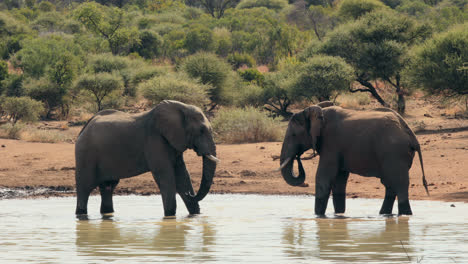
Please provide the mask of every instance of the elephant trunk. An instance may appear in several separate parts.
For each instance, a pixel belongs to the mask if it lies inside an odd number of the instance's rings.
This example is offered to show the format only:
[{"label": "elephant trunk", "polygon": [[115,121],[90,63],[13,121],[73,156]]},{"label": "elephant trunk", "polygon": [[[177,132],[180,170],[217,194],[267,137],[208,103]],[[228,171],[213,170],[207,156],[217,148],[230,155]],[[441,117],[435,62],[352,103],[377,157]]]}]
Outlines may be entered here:
[{"label": "elephant trunk", "polygon": [[[281,166],[280,167],[281,173],[285,181],[290,185],[294,186],[298,186],[304,183],[305,179],[305,173],[300,157],[301,152],[298,151],[297,146],[290,141],[290,137],[286,136],[285,140],[284,140],[281,152],[280,161]],[[297,177],[294,173],[293,169],[294,159],[296,159],[298,163],[299,174]]]},{"label": "elephant trunk", "polygon": [[203,167],[202,178],[200,186],[198,191],[195,197],[194,196],[194,200],[199,201],[200,201],[207,195],[210,190],[211,186],[213,182],[213,178],[215,173],[216,167],[217,162],[211,158],[217,154],[212,155],[211,157],[207,156],[203,156]]},{"label": "elephant trunk", "polygon": [[297,176],[294,174],[293,169],[294,158],[290,158],[285,160],[280,159],[283,165],[281,169],[281,173],[284,179],[289,185],[294,186],[298,186],[304,183],[305,181],[305,172],[300,158],[299,155],[296,159],[298,163],[299,175]]}]

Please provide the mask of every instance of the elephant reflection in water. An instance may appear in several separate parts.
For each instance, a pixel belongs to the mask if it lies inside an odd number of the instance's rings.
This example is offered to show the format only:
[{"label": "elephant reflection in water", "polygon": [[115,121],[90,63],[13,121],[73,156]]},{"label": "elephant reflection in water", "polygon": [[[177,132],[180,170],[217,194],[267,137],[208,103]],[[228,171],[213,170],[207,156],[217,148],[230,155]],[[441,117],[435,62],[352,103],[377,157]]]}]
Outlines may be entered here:
[{"label": "elephant reflection in water", "polygon": [[305,258],[315,257],[325,260],[333,260],[341,262],[362,262],[372,260],[388,260],[398,262],[409,261],[405,251],[411,256],[411,248],[407,247],[403,248],[402,243],[407,246],[410,236],[408,218],[389,218],[384,221],[385,228],[378,225],[379,221],[373,221],[371,226],[370,221],[350,219],[316,219],[316,234],[312,228],[305,230],[306,223],[295,223],[284,228],[283,240],[288,247],[285,253],[292,257]]},{"label": "elephant reflection in water", "polygon": [[[147,223],[131,225],[125,224],[125,227],[121,227],[119,223],[112,220],[103,220],[98,222],[86,221],[77,221],[76,232],[76,240],[77,250],[81,255],[115,259],[121,257],[127,257],[131,259],[137,257],[145,257],[149,256],[199,260],[211,260],[210,249],[215,242],[215,232],[210,224],[202,221],[192,221],[191,218],[181,220],[173,219],[165,219],[155,225],[151,223]],[[204,254],[191,257],[189,252],[204,252]],[[201,241],[195,240],[191,236],[192,230],[196,233],[195,237],[201,237]],[[150,231],[151,227],[154,227],[154,231]]]}]

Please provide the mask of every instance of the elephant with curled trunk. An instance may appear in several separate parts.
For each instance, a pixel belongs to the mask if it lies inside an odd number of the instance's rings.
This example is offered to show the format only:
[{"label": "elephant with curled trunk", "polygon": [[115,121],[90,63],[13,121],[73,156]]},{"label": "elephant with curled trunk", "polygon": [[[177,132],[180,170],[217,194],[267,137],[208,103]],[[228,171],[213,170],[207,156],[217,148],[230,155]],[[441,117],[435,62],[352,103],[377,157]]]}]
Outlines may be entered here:
[{"label": "elephant with curled trunk", "polygon": [[[176,192],[181,196],[190,214],[198,214],[200,210],[198,202],[206,196],[210,189],[218,160],[216,156],[216,148],[212,135],[211,125],[199,108],[174,101],[163,101],[151,110],[138,114],[129,114],[114,110],[105,110],[98,113],[90,119],[80,133],[75,145],[76,167],[76,179],[77,201],[76,214],[87,214],[87,205],[89,196],[92,190],[99,186],[101,197],[101,213],[110,213],[114,211],[112,197],[113,192],[120,179],[132,177],[150,171],[160,189],[163,202],[165,216],[173,216],[176,212]],[[184,163],[183,152],[187,149],[193,149],[198,155],[203,157],[203,166],[202,179],[198,193],[195,195],[189,174]]]},{"label": "elephant with curled trunk", "polygon": [[[346,186],[349,173],[353,173],[368,177],[379,177],[386,189],[385,198],[379,214],[391,214],[396,197],[398,197],[398,206],[399,214],[411,215],[412,213],[408,198],[409,178],[409,170],[412,164],[415,151],[418,152],[422,170],[424,187],[428,193],[424,172],[420,146],[414,134],[400,115],[389,108],[380,108],[370,111],[354,111],[335,106],[330,102],[324,102],[320,104],[309,107],[300,112],[293,115],[289,123],[282,147],[280,159],[282,176],[289,185],[296,186],[303,184],[305,179],[305,172],[300,157],[305,151],[312,148],[320,157],[316,175],[315,214],[324,216],[330,194],[332,191],[335,213],[345,213],[345,206]],[[294,159],[298,161],[299,175],[294,175],[293,168]]]}]

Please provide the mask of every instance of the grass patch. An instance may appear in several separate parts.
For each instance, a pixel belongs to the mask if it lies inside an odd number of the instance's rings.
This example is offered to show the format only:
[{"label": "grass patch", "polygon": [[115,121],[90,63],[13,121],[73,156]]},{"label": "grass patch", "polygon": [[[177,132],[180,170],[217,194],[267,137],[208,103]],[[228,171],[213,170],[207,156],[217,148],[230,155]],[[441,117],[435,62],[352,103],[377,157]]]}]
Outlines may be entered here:
[{"label": "grass patch", "polygon": [[362,106],[367,105],[371,103],[371,99],[369,95],[365,93],[360,92],[358,93],[344,93],[339,95],[336,100],[337,102],[341,107],[355,109],[359,108]]},{"label": "grass patch", "polygon": [[20,139],[23,128],[24,130],[25,125],[20,123],[16,123],[15,125],[10,124],[12,123],[8,123],[1,126],[0,127],[0,138],[15,139]]},{"label": "grass patch", "polygon": [[[0,126],[0,138],[14,139],[27,141],[32,142],[50,143],[65,142],[71,142],[74,140],[74,136],[70,133],[66,133],[63,131],[52,129],[39,129],[35,127],[26,125],[22,123],[18,123],[15,125],[10,124],[12,123],[8,123]],[[61,127],[61,129],[66,129],[68,128]]]},{"label": "grass patch", "polygon": [[228,143],[245,143],[262,142],[281,141],[284,136],[286,124],[282,124],[279,118],[271,118],[264,111],[251,107],[244,108],[246,109],[234,108],[221,109],[214,118],[211,123],[215,132],[215,138],[217,142]]},{"label": "grass patch", "polygon": [[21,134],[20,140],[21,139],[30,142],[52,143],[65,142],[71,142],[74,138],[61,131],[57,130],[47,130],[28,127],[28,128],[24,130]]}]

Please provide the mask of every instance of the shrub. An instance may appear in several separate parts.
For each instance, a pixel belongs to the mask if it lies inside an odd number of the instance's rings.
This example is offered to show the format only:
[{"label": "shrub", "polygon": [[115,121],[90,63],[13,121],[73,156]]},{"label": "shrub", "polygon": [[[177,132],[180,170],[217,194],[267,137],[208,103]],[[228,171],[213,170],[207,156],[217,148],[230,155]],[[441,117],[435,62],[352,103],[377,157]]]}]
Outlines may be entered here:
[{"label": "shrub", "polygon": [[250,69],[240,70],[238,72],[239,74],[245,81],[254,83],[260,85],[262,85],[265,79],[264,75],[261,72],[254,68],[248,68]]},{"label": "shrub", "polygon": [[15,97],[23,96],[25,92],[24,93],[23,80],[24,80],[23,75],[14,74],[10,74],[2,83],[3,89],[6,96]]},{"label": "shrub", "polygon": [[386,7],[383,3],[378,0],[345,0],[340,3],[338,14],[342,17],[356,19],[362,16],[375,10],[381,9]]},{"label": "shrub", "polygon": [[262,111],[252,107],[248,107],[244,109],[235,108],[221,109],[216,115],[212,121],[213,130],[217,133],[216,138],[217,142],[230,143],[248,143],[257,142],[280,141],[282,140],[285,130],[278,118],[272,118]]},{"label": "shrub", "polygon": [[20,120],[28,122],[36,121],[44,110],[42,103],[39,102],[28,97],[7,97],[2,100],[1,110],[9,117],[13,124],[15,124]]},{"label": "shrub", "polygon": [[201,52],[193,55],[186,58],[183,63],[181,68],[191,77],[200,79],[201,83],[205,84],[209,84],[212,88],[208,91],[210,98],[211,102],[216,105],[222,102],[222,92],[223,86],[227,83],[228,76],[231,70],[229,66],[225,61],[218,57],[214,54]]},{"label": "shrub", "polygon": [[30,79],[24,82],[24,88],[27,95],[36,100],[43,102],[45,106],[47,115],[49,118],[51,113],[56,107],[62,106],[64,101],[64,97],[68,91],[62,86],[60,86],[51,82],[45,78],[39,79]]},{"label": "shrub", "polygon": [[0,137],[11,139],[19,139],[21,138],[21,134],[25,126],[21,123],[15,124],[8,123],[1,126],[0,127]]},{"label": "shrub", "polygon": [[234,69],[237,69],[243,66],[251,67],[255,66],[255,59],[250,55],[246,53],[235,53],[228,56],[227,61],[232,65]]},{"label": "shrub", "polygon": [[199,25],[194,26],[187,32],[184,43],[185,48],[192,54],[201,51],[210,51],[214,45],[213,38],[213,33],[209,28]]},{"label": "shrub", "polygon": [[213,31],[213,39],[215,47],[214,49],[216,53],[217,54],[224,57],[225,56],[230,52],[232,48],[232,44],[231,33],[227,28],[215,28]]},{"label": "shrub", "polygon": [[138,87],[144,97],[153,103],[154,105],[162,101],[167,99],[180,101],[189,104],[196,105],[202,108],[209,103],[207,96],[207,92],[210,88],[210,86],[199,83],[198,81],[190,78],[186,75],[181,73],[172,73],[166,75],[158,76],[140,84]]},{"label": "shrub", "polygon": [[233,95],[233,99],[232,100],[233,104],[237,106],[242,107],[250,106],[259,107],[264,105],[263,96],[264,92],[262,88],[262,87],[259,86],[254,84],[250,84],[248,85],[240,85]]},{"label": "shrub", "polygon": [[74,87],[78,90],[85,90],[91,92],[95,99],[97,106],[98,111],[102,110],[104,106],[102,101],[113,92],[116,91],[120,92],[121,96],[123,85],[123,81],[121,77],[117,75],[108,73],[98,73],[94,74],[84,74],[79,77]]},{"label": "shrub", "polygon": [[449,95],[459,95],[468,94],[468,68],[467,64],[468,58],[468,32],[466,29],[468,23],[466,23],[455,27],[446,33],[440,34],[429,40],[424,44],[416,48],[410,68],[410,77],[414,85],[424,88],[430,92]]},{"label": "shrub", "polygon": [[323,56],[316,56],[311,58],[303,65],[299,69],[299,73],[293,89],[295,90],[295,94],[308,98],[316,97],[321,101],[330,99],[332,92],[347,90],[354,77],[354,69],[340,57]]},{"label": "shrub", "polygon": [[159,34],[149,30],[144,30],[139,33],[140,41],[133,46],[130,51],[132,52],[136,52],[144,58],[148,59],[152,59],[158,57],[161,53],[162,46],[163,40]]},{"label": "shrub", "polygon": [[98,54],[91,57],[88,63],[90,68],[94,73],[105,72],[110,73],[114,71],[119,71],[128,68],[130,63],[130,59],[126,57],[119,56],[115,56],[109,53],[104,53],[102,54]]},{"label": "shrub", "polygon": [[286,0],[243,0],[238,4],[237,8],[240,9],[246,9],[259,7],[263,7],[274,10],[278,11],[288,6],[288,1]]}]

